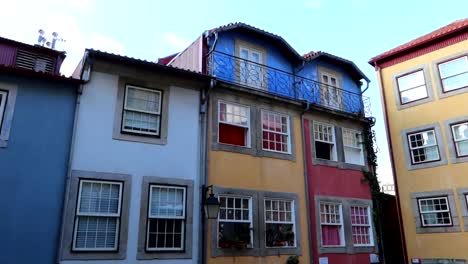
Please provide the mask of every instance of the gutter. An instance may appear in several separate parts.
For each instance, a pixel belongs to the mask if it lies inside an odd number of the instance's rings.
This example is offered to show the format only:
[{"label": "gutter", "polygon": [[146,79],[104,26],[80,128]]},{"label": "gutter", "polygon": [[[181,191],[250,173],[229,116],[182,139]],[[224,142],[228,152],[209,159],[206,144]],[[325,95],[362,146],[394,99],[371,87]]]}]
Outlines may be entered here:
[{"label": "gutter", "polygon": [[314,262],[313,250],[313,246],[314,236],[310,230],[312,226],[311,221],[310,202],[309,189],[309,185],[307,164],[305,140],[306,136],[304,132],[304,114],[311,109],[311,105],[307,100],[305,109],[301,112],[300,116],[302,140],[302,145],[303,165],[305,184],[306,209],[307,215],[307,224],[309,229],[308,231],[309,245],[309,249],[308,247],[309,253],[310,263],[313,264]]},{"label": "gutter", "polygon": [[388,147],[390,155],[392,170],[392,174],[395,186],[395,191],[397,204],[398,222],[399,220],[401,241],[403,251],[403,255],[404,263],[408,263],[407,259],[408,257],[407,253],[406,242],[403,223],[401,212],[401,205],[399,192],[396,174],[396,170],[394,160],[392,145],[392,140],[389,133],[390,129],[390,125],[388,121],[387,105],[384,91],[382,75],[381,68],[375,61],[374,64],[375,70],[377,74],[377,78],[381,95],[382,105],[384,115],[384,119],[386,134],[388,141]]},{"label": "gutter", "polygon": [[206,198],[205,187],[208,182],[208,169],[209,161],[208,154],[209,122],[209,100],[211,91],[216,85],[216,79],[211,79],[208,89],[201,91],[200,96],[200,133],[199,137],[200,147],[200,184],[199,188],[200,198],[199,204],[201,205],[200,216],[200,226],[199,241],[201,241],[201,245],[199,248],[199,259],[200,259],[198,263],[202,264],[207,263],[207,229],[208,223],[207,223],[204,211],[204,207],[203,205]]},{"label": "gutter", "polygon": [[78,86],[75,108],[73,125],[71,139],[69,152],[69,156],[67,168],[67,172],[65,182],[65,192],[63,197],[62,214],[62,218],[60,224],[61,228],[59,245],[57,253],[57,258],[56,262],[61,264],[61,249],[65,247],[62,243],[64,239],[65,230],[63,224],[65,221],[66,214],[66,210],[68,207],[68,199],[70,191],[70,184],[72,168],[72,164],[74,156],[74,152],[76,139],[76,131],[78,124],[79,113],[81,96],[83,92],[85,84],[89,82],[89,77],[90,71],[88,70],[86,71],[87,79],[83,79],[84,70],[88,59],[88,52],[85,52],[83,59],[83,66],[80,73],[81,84]]}]

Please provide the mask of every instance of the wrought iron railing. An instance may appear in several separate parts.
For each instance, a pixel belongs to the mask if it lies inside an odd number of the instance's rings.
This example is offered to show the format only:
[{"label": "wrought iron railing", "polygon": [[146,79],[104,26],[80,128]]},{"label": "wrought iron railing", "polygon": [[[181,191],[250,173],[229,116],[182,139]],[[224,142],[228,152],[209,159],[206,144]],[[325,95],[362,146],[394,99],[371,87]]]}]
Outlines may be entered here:
[{"label": "wrought iron railing", "polygon": [[219,79],[240,85],[293,99],[306,100],[312,104],[362,116],[371,116],[369,98],[357,93],[348,91],[326,84],[278,69],[220,52],[212,52],[208,58],[208,72]]}]

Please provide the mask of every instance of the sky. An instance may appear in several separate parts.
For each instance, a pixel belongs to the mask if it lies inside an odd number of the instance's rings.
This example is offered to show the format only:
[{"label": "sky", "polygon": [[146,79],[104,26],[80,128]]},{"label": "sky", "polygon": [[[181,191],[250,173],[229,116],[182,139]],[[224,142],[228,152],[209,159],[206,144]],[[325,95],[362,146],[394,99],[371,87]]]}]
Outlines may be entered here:
[{"label": "sky", "polygon": [[371,80],[370,89],[364,94],[371,98],[372,114],[377,120],[375,130],[377,135],[379,180],[383,184],[388,184],[393,182],[378,86],[374,69],[366,62],[372,57],[450,23],[468,16],[468,0],[397,0],[387,1],[365,0],[312,0],[266,1],[238,0],[234,1],[214,0],[185,1],[169,0],[130,0],[0,0],[2,11],[0,18],[0,36],[32,44],[36,43],[39,29],[44,29],[48,38],[55,30],[64,41],[57,44],[58,49],[67,51],[67,57],[62,67],[62,74],[70,75],[82,57],[85,48],[92,48],[148,60],[155,61],[159,58],[182,50],[206,30],[232,22],[243,22],[281,36],[302,55],[310,51],[324,51],[353,61]]}]

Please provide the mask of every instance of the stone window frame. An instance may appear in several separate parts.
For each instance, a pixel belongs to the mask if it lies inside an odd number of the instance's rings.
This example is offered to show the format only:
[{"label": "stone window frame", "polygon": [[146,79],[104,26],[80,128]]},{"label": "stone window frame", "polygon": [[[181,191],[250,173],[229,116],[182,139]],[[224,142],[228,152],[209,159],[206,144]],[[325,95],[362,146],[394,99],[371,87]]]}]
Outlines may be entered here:
[{"label": "stone window frame", "polygon": [[[217,186],[213,186],[213,192],[219,196],[220,195],[246,196],[252,198],[253,247],[240,250],[236,249],[228,249],[218,248],[218,219],[212,221],[210,230],[211,234],[210,242],[211,246],[211,257],[244,256],[267,256],[290,255],[302,255],[301,242],[300,221],[299,206],[299,195],[295,193],[277,192],[263,191],[250,189],[230,188]],[[264,234],[265,232],[264,199],[278,199],[293,200],[296,209],[294,219],[295,219],[296,239],[296,247],[292,248],[267,248]]]},{"label": "stone window frame", "polygon": [[465,122],[468,122],[468,116],[462,116],[464,117],[460,117],[454,118],[444,121],[444,125],[446,138],[448,145],[449,154],[450,162],[453,163],[459,163],[468,162],[468,156],[466,156],[458,157],[456,149],[455,142],[453,135],[452,129],[452,125],[454,125]]},{"label": "stone window frame", "polygon": [[[393,88],[396,106],[399,111],[405,109],[424,104],[430,102],[434,100],[434,94],[432,85],[432,81],[428,65],[424,64],[421,64],[397,73],[392,76]],[[427,94],[427,97],[413,101],[408,103],[402,104],[400,94],[398,83],[398,78],[417,72],[422,70],[424,75]]]},{"label": "stone window frame", "polygon": [[[281,159],[293,161],[296,159],[296,152],[294,126],[294,118],[299,115],[294,110],[290,110],[284,107],[273,105],[266,103],[259,102],[255,100],[240,96],[226,93],[227,94],[214,94],[212,97],[212,102],[211,131],[212,135],[211,140],[211,149],[214,151],[224,151],[251,155],[257,157],[265,157]],[[218,140],[218,129],[219,101],[223,102],[236,104],[246,106],[250,108],[249,117],[250,115],[250,147],[245,147],[219,143]],[[290,153],[285,153],[263,150],[262,141],[262,130],[261,117],[262,111],[266,111],[273,112],[287,116],[288,120],[290,149]]]},{"label": "stone window frame", "polygon": [[463,94],[468,92],[468,85],[467,87],[463,87],[458,89],[447,92],[443,91],[441,76],[440,78],[439,64],[451,61],[452,60],[466,56],[468,56],[468,49],[461,51],[432,61],[432,65],[433,75],[435,80],[435,84],[439,99],[441,99],[449,97],[455,95]]},{"label": "stone window frame", "polygon": [[[120,76],[119,77],[117,91],[117,98],[115,106],[114,120],[112,138],[116,140],[138,142],[142,143],[163,145],[167,144],[168,132],[169,108],[170,88],[167,84],[163,84],[148,80],[136,79]],[[153,89],[162,93],[160,123],[160,133],[159,137],[148,135],[125,132],[122,131],[122,122],[124,107],[126,85],[131,85],[148,89]]]},{"label": "stone window frame", "polygon": [[457,190],[457,194],[459,199],[459,203],[461,210],[461,214],[464,225],[464,232],[468,232],[468,188],[458,188]]},{"label": "stone window frame", "polygon": [[[404,155],[405,157],[406,167],[408,171],[413,170],[429,168],[434,167],[443,166],[448,164],[447,157],[445,151],[445,145],[442,136],[441,129],[439,123],[430,124],[412,128],[402,130],[401,133],[403,148]],[[422,163],[417,164],[413,164],[412,161],[408,137],[409,134],[425,131],[428,130],[434,130],[439,154],[439,160]]]},{"label": "stone window frame", "polygon": [[[438,191],[417,192],[411,193],[411,201],[413,211],[414,221],[416,228],[416,234],[435,233],[442,233],[457,232],[461,232],[461,230],[457,212],[453,190],[436,190]],[[422,198],[434,198],[437,197],[447,197],[449,205],[450,214],[452,219],[452,226],[428,227],[423,227],[421,221],[421,217],[419,211],[419,207],[418,200]]]},{"label": "stone window frame", "polygon": [[464,264],[466,263],[466,259],[454,259],[436,258],[433,259],[423,258],[420,263],[423,264]]},{"label": "stone window frame", "polygon": [[[72,170],[67,187],[67,193],[64,204],[64,213],[61,233],[61,237],[59,251],[59,256],[60,260],[120,260],[126,259],[129,223],[129,217],[131,194],[131,175],[125,174],[77,170]],[[80,180],[98,180],[122,182],[123,186],[121,208],[121,212],[118,243],[116,251],[72,251],[73,239],[73,235],[75,223],[75,218]]]},{"label": "stone window frame", "polygon": [[[364,161],[364,165],[353,164],[345,162],[343,136],[342,129],[348,129],[353,130],[363,133],[363,129],[353,125],[345,123],[340,122],[332,119],[328,119],[321,117],[316,116],[312,116],[309,120],[309,134],[311,145],[311,152],[312,164],[317,165],[321,165],[335,167],[342,169],[359,170],[357,171],[368,170],[367,152],[363,147],[362,152]],[[316,158],[315,149],[314,128],[313,126],[314,122],[329,124],[334,126],[334,131],[336,150],[337,159],[336,161],[320,159]]]},{"label": "stone window frame", "polygon": [[3,115],[2,124],[0,124],[0,148],[6,148],[8,145],[8,141],[9,141],[13,118],[17,95],[18,91],[18,87],[16,84],[6,83],[0,82],[0,90],[6,91],[8,93],[5,106]]},{"label": "stone window frame", "polygon": [[[138,243],[136,260],[170,259],[189,259],[193,258],[192,253],[193,231],[193,218],[194,184],[193,180],[162,177],[150,176],[143,176],[142,180],[141,193],[138,233]],[[150,186],[155,184],[171,186],[186,187],[186,214],[185,223],[184,246],[184,251],[147,251],[146,248],[148,212],[149,198],[149,190]]]},{"label": "stone window frame", "polygon": [[[316,195],[314,201],[315,209],[316,231],[316,241],[319,254],[326,254],[343,253],[347,254],[364,253],[374,253],[378,251],[378,244],[376,241],[376,228],[372,216],[371,218],[371,237],[373,244],[368,246],[367,245],[361,246],[362,245],[354,246],[352,238],[352,229],[350,208],[353,206],[357,206],[368,207],[372,215],[373,205],[372,200],[363,199],[348,197],[340,197]],[[344,235],[345,242],[343,246],[330,247],[322,246],[320,218],[320,202],[329,203],[341,204],[342,208],[342,212]]]}]

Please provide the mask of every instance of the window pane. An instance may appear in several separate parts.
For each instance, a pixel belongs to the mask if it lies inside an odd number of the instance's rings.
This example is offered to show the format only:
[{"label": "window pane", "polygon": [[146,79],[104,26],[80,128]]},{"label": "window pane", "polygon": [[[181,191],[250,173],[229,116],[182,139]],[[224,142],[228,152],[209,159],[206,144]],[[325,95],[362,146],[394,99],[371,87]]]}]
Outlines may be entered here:
[{"label": "window pane", "polygon": [[185,204],[184,195],[185,189],[180,187],[151,186],[150,216],[151,217],[181,218],[185,216]]},{"label": "window pane", "polygon": [[123,129],[138,132],[142,132],[150,134],[159,134],[160,116],[158,115],[139,112],[127,110],[125,109],[123,119]]},{"label": "window pane", "polygon": [[456,141],[460,140],[464,140],[468,139],[468,122],[466,123],[455,125],[453,127],[453,134]]},{"label": "window pane", "polygon": [[425,98],[428,96],[426,86],[424,85],[425,86],[421,86],[408,90],[404,91],[400,93],[401,99],[401,103],[406,103],[421,99]]},{"label": "window pane", "polygon": [[439,71],[442,79],[452,76],[468,71],[468,61],[466,56],[456,59],[452,60],[448,62],[440,64],[439,67]]},{"label": "window pane", "polygon": [[262,112],[262,131],[263,129],[262,137],[262,141],[263,149],[281,152],[289,152],[288,145],[289,143],[288,118],[279,114],[274,113],[264,111],[266,112]]},{"label": "window pane", "polygon": [[119,212],[119,200],[120,198],[121,184],[86,181],[81,181],[80,200],[80,204],[78,210],[79,213],[84,214],[88,213],[103,214],[117,215]]},{"label": "window pane", "polygon": [[158,219],[150,218],[148,225],[148,244],[147,246],[149,250],[154,249],[183,249],[183,240],[182,242],[184,227],[184,220],[180,219]]},{"label": "window pane", "polygon": [[466,73],[461,74],[451,77],[442,80],[443,88],[444,91],[449,91],[454,90],[468,86],[468,72]]},{"label": "window pane", "polygon": [[341,245],[340,232],[341,226],[337,225],[322,225],[321,228],[321,233],[322,245],[325,246],[337,246]]},{"label": "window pane", "polygon": [[265,233],[266,231],[266,247],[295,247],[295,237],[294,228],[293,224],[277,224],[267,223]]},{"label": "window pane", "polygon": [[423,72],[422,70],[417,72],[403,76],[398,78],[398,87],[400,92],[401,92],[420,86],[424,86],[424,90],[425,88],[425,81]]},{"label": "window pane", "polygon": [[126,108],[159,114],[160,112],[160,103],[161,97],[160,99],[161,93],[158,91],[154,91],[144,90],[136,88],[131,87],[127,86],[126,104]]},{"label": "window pane", "polygon": [[456,143],[457,152],[458,156],[464,156],[468,155],[468,140],[464,140]]},{"label": "window pane", "polygon": [[112,249],[116,248],[116,239],[118,228],[118,218],[106,217],[96,217],[78,216],[76,222],[76,236],[74,246],[75,249]]},{"label": "window pane", "polygon": [[223,123],[219,123],[219,129],[218,133],[219,137],[218,139],[219,143],[227,144],[244,147],[247,146],[248,128],[244,127],[241,127]]},{"label": "window pane", "polygon": [[220,121],[230,123],[235,125],[246,126],[248,125],[249,111],[250,111],[248,107],[232,104],[221,102],[219,105],[219,119]]},{"label": "window pane", "polygon": [[421,214],[423,226],[436,226],[451,225],[451,217],[449,209],[448,200],[446,197],[438,197],[434,198],[420,199],[419,202],[419,209]]}]

